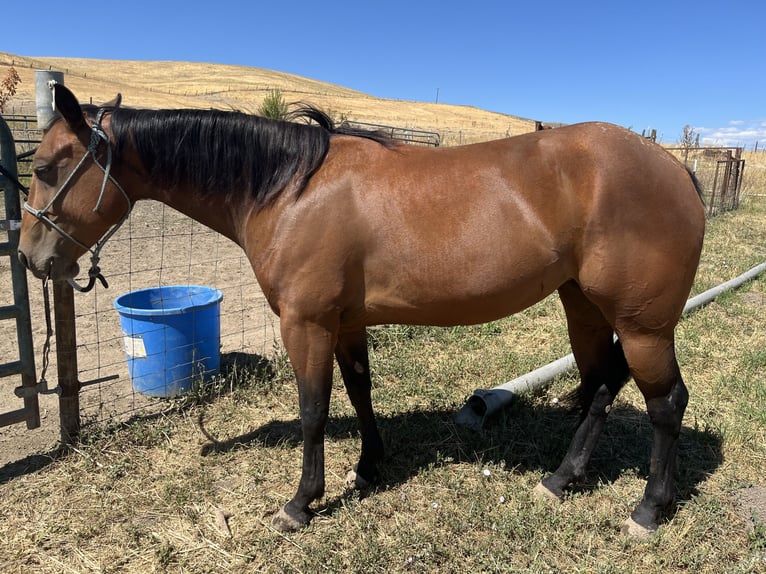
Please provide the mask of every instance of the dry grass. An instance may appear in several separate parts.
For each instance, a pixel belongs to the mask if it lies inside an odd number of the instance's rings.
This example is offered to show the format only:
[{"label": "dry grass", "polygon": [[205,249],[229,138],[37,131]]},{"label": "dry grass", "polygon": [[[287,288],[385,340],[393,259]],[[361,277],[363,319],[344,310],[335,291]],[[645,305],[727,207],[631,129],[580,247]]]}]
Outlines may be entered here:
[{"label": "dry grass", "polygon": [[766,196],[766,152],[762,151],[758,152],[749,151],[745,151],[742,156],[745,161],[745,169],[743,179],[743,184],[741,192],[744,197],[751,196]]},{"label": "dry grass", "polygon": [[439,132],[445,144],[468,143],[534,131],[534,120],[491,112],[468,106],[381,99],[360,92],[319,81],[264,69],[201,63],[115,61],[62,58],[28,58],[0,52],[0,77],[4,76],[6,68],[13,63],[23,80],[13,102],[28,113],[34,113],[34,69],[51,69],[65,71],[65,82],[82,101],[104,102],[112,99],[117,92],[122,92],[125,105],[137,107],[175,107],[237,109],[254,112],[272,89],[279,88],[287,101],[309,101],[338,115],[343,114],[351,120]]}]

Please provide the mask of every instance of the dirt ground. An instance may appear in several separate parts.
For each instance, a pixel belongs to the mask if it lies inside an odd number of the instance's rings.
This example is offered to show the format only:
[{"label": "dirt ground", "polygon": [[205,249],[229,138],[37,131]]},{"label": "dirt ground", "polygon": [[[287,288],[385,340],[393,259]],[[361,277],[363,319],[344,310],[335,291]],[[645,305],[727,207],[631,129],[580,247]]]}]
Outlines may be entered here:
[{"label": "dirt ground", "polygon": [[735,497],[740,517],[752,532],[758,523],[762,529],[766,524],[766,486],[762,485],[754,485],[749,487],[740,489],[735,492]]},{"label": "dirt ground", "polygon": [[[227,239],[162,204],[147,201],[139,203],[124,226],[107,244],[101,254],[101,268],[110,286],[105,290],[99,285],[88,294],[75,293],[79,379],[85,385],[80,396],[82,421],[86,423],[119,420],[157,409],[161,402],[133,392],[127,368],[118,313],[113,308],[113,300],[125,292],[158,285],[193,284],[212,286],[222,291],[224,296],[221,306],[221,349],[223,354],[236,352],[265,356],[271,354],[278,336],[278,320],[267,306],[247,260],[239,247]],[[22,464],[56,448],[59,440],[58,396],[40,395],[41,428],[30,430],[23,424],[0,428],[0,466],[16,463]],[[37,375],[40,375],[46,330],[41,282],[28,274],[28,283]],[[3,321],[0,325],[0,362],[18,361],[18,344],[14,321]],[[20,377],[0,378],[0,410],[5,412],[21,408],[23,402],[13,394],[13,389],[20,384]],[[0,265],[3,298],[0,305],[12,305],[12,290],[8,259],[2,258]],[[51,388],[56,385],[55,337],[50,354],[51,363],[46,377]],[[87,271],[89,260],[86,255],[80,262],[83,272]],[[87,382],[106,378],[111,380],[93,384]]]}]

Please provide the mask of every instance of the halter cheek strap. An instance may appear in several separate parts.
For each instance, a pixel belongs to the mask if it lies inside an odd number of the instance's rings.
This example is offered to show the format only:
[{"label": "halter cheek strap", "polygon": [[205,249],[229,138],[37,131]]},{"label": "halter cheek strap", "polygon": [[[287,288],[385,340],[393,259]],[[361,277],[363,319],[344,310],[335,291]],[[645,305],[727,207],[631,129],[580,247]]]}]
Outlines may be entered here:
[{"label": "halter cheek strap", "polygon": [[[61,185],[49,202],[40,210],[34,208],[26,201],[22,207],[38,219],[54,229],[63,236],[91,254],[91,267],[88,273],[90,282],[83,288],[72,279],[67,280],[74,289],[83,292],[89,291],[94,287],[96,278],[100,281],[104,287],[108,289],[108,283],[102,274],[98,265],[100,257],[100,252],[104,245],[128,218],[132,209],[132,204],[129,197],[122,187],[111,174],[112,162],[112,149],[108,136],[101,126],[102,120],[106,110],[102,108],[98,111],[95,121],[91,126],[91,138],[88,148],[83,156]],[[98,199],[92,212],[98,212],[101,206],[107,186],[107,182],[111,182],[122,194],[126,201],[128,207],[121,219],[108,230],[96,243],[92,248],[78,240],[49,217],[49,211],[53,204],[67,192],[70,183],[89,156],[104,174]],[[106,165],[102,165],[97,156],[97,152],[99,145],[102,141],[106,143]]]}]

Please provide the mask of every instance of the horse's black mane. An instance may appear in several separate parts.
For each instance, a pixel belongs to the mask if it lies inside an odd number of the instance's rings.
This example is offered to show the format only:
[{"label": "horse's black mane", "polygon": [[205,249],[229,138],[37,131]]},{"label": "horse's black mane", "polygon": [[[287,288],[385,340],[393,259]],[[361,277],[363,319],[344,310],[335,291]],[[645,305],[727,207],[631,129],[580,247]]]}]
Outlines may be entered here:
[{"label": "horse's black mane", "polygon": [[332,135],[350,135],[370,139],[389,147],[395,145],[385,135],[344,125],[336,126],[329,116],[315,107],[305,106],[292,113],[289,121],[273,120],[243,113],[211,110],[145,110],[117,107],[112,110],[111,129],[113,133],[116,159],[121,157],[127,148],[134,148],[150,177],[160,186],[170,188],[182,185],[192,185],[204,193],[221,193],[226,195],[250,192],[261,207],[271,203],[292,179],[297,178],[297,193],[301,192],[312,175],[324,161]]}]

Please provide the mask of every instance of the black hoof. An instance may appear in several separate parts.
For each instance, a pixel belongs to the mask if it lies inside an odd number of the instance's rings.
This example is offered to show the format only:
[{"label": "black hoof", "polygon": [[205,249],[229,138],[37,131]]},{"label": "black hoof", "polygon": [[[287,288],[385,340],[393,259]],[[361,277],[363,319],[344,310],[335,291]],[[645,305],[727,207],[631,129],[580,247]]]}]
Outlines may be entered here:
[{"label": "black hoof", "polygon": [[282,532],[293,532],[299,530],[308,526],[311,518],[308,512],[297,512],[290,510],[285,506],[276,513],[272,519],[272,526],[276,529]]}]

